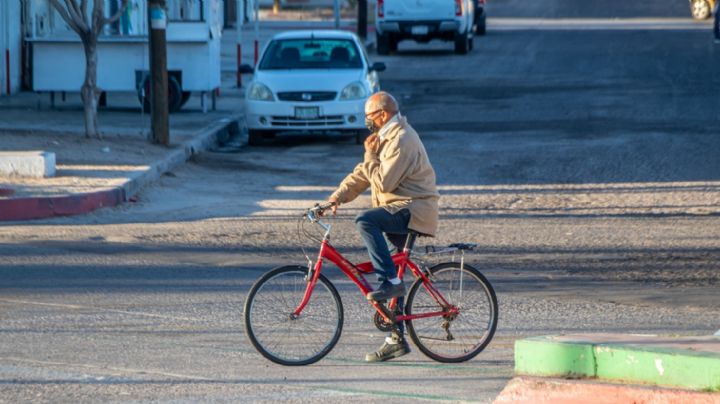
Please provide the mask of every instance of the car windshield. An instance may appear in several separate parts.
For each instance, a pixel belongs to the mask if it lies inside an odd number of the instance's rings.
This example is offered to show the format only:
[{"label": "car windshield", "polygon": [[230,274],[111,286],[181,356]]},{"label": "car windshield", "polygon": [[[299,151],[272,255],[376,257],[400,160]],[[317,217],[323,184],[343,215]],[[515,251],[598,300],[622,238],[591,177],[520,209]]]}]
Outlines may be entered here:
[{"label": "car windshield", "polygon": [[328,39],[309,38],[301,39],[274,40],[269,45],[259,65],[259,70],[304,69],[358,69],[363,67],[361,55],[354,41],[343,39]]}]

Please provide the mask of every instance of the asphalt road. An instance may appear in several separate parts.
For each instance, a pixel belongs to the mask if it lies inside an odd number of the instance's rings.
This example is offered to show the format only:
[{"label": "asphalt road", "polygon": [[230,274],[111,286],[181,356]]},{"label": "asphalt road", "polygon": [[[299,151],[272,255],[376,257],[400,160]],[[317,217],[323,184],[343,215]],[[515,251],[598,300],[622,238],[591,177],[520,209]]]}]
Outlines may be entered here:
[{"label": "asphalt road", "polygon": [[[469,56],[454,56],[450,44],[401,45],[399,54],[381,59],[389,65],[382,86],[397,95],[409,120],[420,132],[437,172],[442,195],[442,230],[434,245],[463,240],[481,245],[470,258],[496,286],[500,303],[500,324],[494,342],[473,361],[456,365],[435,364],[417,351],[392,363],[366,366],[361,358],[380,344],[383,335],[370,324],[371,311],[353,286],[332,271],[328,274],[339,287],[346,310],[345,332],[335,350],[319,364],[301,368],[279,367],[261,358],[248,343],[241,324],[243,299],[253,280],[275,265],[305,262],[298,247],[313,245],[295,234],[295,220],[301,210],[324,198],[361,157],[361,149],[350,140],[320,137],[282,138],[266,146],[206,153],[141,193],[139,202],[85,216],[3,226],[0,231],[0,402],[188,401],[343,402],[491,401],[513,374],[512,341],[525,336],[570,332],[606,332],[707,335],[719,329],[720,171],[718,128],[720,47],[713,45],[709,24],[707,30],[490,30]],[[493,15],[528,18],[681,18],[687,15],[685,4],[554,1],[491,3]],[[340,210],[332,241],[353,259],[366,259],[352,226],[352,216],[370,202],[366,196]]]}]

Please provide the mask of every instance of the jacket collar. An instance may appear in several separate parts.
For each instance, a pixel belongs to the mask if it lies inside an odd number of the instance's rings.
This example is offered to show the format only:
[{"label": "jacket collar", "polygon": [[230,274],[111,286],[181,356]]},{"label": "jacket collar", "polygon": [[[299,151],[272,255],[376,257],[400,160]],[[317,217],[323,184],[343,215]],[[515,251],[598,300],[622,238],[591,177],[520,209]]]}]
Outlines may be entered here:
[{"label": "jacket collar", "polygon": [[395,116],[382,127],[378,133],[381,142],[384,141],[389,140],[397,136],[400,128],[404,128],[407,124],[407,119],[398,112]]}]

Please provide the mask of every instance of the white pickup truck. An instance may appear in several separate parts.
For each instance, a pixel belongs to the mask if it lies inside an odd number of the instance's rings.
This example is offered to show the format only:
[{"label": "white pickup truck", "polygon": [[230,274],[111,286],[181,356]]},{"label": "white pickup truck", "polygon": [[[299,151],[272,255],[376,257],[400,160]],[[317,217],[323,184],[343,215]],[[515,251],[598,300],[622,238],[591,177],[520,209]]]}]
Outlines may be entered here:
[{"label": "white pickup truck", "polygon": [[[376,9],[376,22],[377,48],[378,54],[385,55],[396,51],[399,42],[406,39],[411,39],[421,43],[426,43],[433,39],[437,39],[454,42],[455,52],[459,54],[466,54],[473,46],[473,40],[475,33],[484,34],[485,28],[484,0],[377,0]],[[476,11],[479,7],[479,12],[476,19]]]}]

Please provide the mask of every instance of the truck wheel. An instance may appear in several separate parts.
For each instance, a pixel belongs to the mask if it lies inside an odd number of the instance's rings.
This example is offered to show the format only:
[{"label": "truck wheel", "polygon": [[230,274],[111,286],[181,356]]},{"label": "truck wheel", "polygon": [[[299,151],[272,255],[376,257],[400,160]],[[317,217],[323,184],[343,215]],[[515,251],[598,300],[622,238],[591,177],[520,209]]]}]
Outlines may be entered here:
[{"label": "truck wheel", "polygon": [[467,54],[469,50],[470,45],[469,40],[467,33],[456,34],[455,41],[455,54]]},{"label": "truck wheel", "polygon": [[484,13],[483,14],[476,22],[476,32],[475,30],[476,35],[481,36],[485,35],[486,33],[486,17]]},{"label": "truck wheel", "polygon": [[392,37],[390,37],[389,40],[389,48],[390,52],[395,53],[397,52],[398,48],[398,40]]},{"label": "truck wheel", "polygon": [[693,0],[690,4],[691,11],[693,19],[700,20],[704,20],[710,17],[711,13],[711,9],[709,4],[707,0]]},{"label": "truck wheel", "polygon": [[391,49],[390,44],[390,39],[389,35],[378,34],[377,37],[377,53],[380,55],[387,55],[389,54]]},{"label": "truck wheel", "polygon": [[[181,87],[176,78],[172,76],[168,76],[168,109],[170,113],[178,111],[181,107],[183,103],[183,92]],[[142,94],[138,94],[139,101],[141,102],[144,112],[149,113],[151,112],[150,86],[151,81],[148,75],[143,82],[143,88],[146,96],[142,98]]]}]

